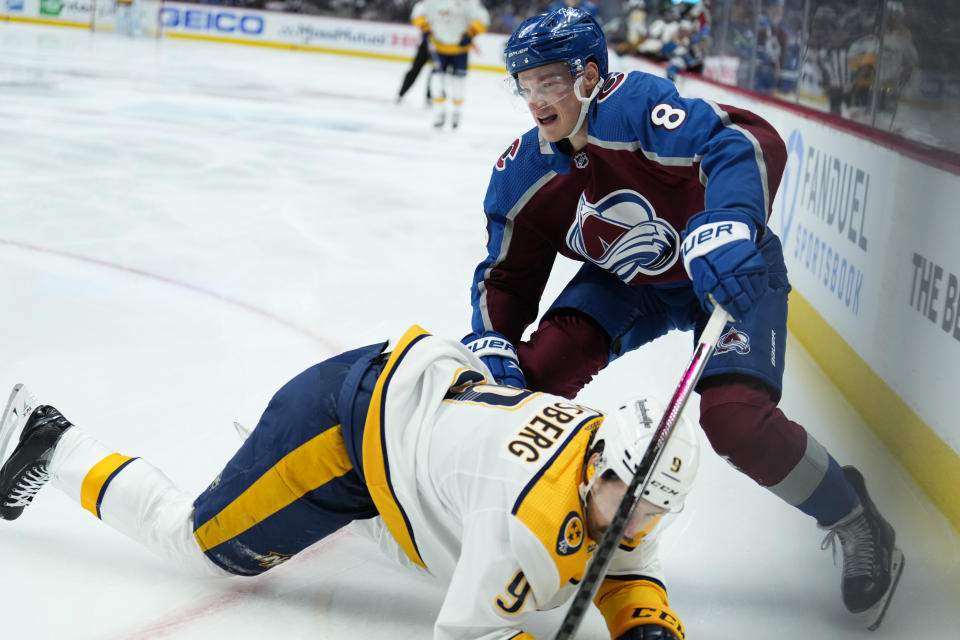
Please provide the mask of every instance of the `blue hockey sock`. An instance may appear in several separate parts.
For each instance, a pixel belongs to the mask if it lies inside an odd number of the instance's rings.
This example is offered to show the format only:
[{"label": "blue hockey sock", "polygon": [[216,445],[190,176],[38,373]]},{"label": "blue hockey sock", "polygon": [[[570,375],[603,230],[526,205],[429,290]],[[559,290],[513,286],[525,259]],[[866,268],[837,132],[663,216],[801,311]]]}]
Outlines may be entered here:
[{"label": "blue hockey sock", "polygon": [[815,518],[820,526],[824,527],[833,524],[849,513],[857,505],[857,496],[854,488],[845,477],[839,465],[834,458],[830,455],[828,468],[824,476],[811,495],[796,507],[801,511]]}]

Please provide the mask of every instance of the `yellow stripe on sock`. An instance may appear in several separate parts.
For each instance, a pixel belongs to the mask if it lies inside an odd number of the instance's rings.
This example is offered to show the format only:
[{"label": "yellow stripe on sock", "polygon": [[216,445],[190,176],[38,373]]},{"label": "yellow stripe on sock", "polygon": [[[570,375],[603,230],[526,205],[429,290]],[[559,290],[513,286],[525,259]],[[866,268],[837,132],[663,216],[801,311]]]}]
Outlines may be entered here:
[{"label": "yellow stripe on sock", "polygon": [[115,453],[104,458],[90,469],[81,483],[81,506],[100,519],[99,503],[106,486],[116,473],[126,464],[135,458]]},{"label": "yellow stripe on sock", "polygon": [[350,471],[352,467],[345,448],[340,425],[336,425],[305,443],[282,458],[248,488],[216,515],[195,530],[194,535],[202,550],[206,551],[239,535],[282,509],[309,492]]}]

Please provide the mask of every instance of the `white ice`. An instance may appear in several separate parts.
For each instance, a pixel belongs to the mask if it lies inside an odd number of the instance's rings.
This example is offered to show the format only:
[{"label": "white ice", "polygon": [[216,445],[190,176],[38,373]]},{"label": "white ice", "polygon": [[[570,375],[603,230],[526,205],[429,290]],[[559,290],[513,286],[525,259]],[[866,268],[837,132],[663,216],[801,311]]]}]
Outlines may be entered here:
[{"label": "white ice", "polygon": [[[469,327],[469,282],[485,241],[481,200],[495,158],[529,124],[527,115],[508,106],[497,73],[471,73],[461,131],[436,133],[423,103],[423,76],[400,106],[392,102],[406,64],[177,40],[129,40],[106,34],[0,22],[0,394],[21,381],[114,449],[151,460],[187,491],[201,491],[239,444],[231,421],[253,425],[272,392],[301,369],[344,349],[395,336],[412,323],[458,339]],[[795,341],[790,342],[783,409],[827,446],[839,460],[862,468],[874,497],[895,527],[907,560],[903,578],[884,625],[871,636],[844,610],[839,596],[839,574],[815,524],[739,474],[706,448],[698,485],[668,536],[663,553],[671,598],[692,639],[955,638],[960,624],[960,538]],[[151,638],[429,638],[443,588],[392,565],[373,545],[349,530],[330,537],[290,562],[255,579],[200,580],[182,576],[48,487],[16,523],[0,523],[0,638]],[[668,397],[690,354],[690,336],[676,333],[609,366],[581,395],[581,401],[604,408],[640,391]],[[540,614],[527,628],[538,637],[552,637],[563,611]],[[545,299],[549,300],[575,266],[559,262]],[[591,612],[581,637],[605,638],[600,616]]]}]

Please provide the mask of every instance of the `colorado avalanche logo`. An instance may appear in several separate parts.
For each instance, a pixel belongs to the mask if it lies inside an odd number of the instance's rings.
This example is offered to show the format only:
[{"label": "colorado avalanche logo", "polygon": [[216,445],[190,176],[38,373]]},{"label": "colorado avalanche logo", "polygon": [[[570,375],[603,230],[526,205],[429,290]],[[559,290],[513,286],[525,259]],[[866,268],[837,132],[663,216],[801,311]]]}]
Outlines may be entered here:
[{"label": "colorado avalanche logo", "polygon": [[557,554],[563,556],[571,555],[579,550],[582,545],[585,535],[584,523],[580,516],[577,512],[571,511],[566,517],[561,527],[557,542]]},{"label": "colorado avalanche logo", "polygon": [[666,271],[676,263],[679,253],[679,235],[669,223],[657,217],[652,205],[640,194],[632,190],[622,189],[609,194],[593,205],[581,194],[575,219],[567,233],[566,244],[573,251],[628,283],[639,275],[655,276]]},{"label": "colorado avalanche logo", "polygon": [[602,102],[615,92],[623,83],[626,77],[625,73],[615,73],[607,78],[602,87],[598,97],[598,103]]},{"label": "colorado avalanche logo", "polygon": [[501,155],[498,159],[495,166],[498,171],[503,171],[506,167],[507,160],[513,160],[516,156],[522,140],[518,137]]},{"label": "colorado avalanche logo", "polygon": [[715,355],[732,352],[742,355],[747,355],[750,351],[749,335],[736,329],[731,326],[721,337],[715,350]]}]

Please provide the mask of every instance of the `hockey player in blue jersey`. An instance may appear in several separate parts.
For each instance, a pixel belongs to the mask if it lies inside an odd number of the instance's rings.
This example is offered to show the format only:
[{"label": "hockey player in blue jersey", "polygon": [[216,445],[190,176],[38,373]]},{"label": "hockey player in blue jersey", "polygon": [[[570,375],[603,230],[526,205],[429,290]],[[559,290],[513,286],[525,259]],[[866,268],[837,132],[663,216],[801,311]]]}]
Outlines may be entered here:
[{"label": "hockey player in blue jersey", "polygon": [[[671,82],[642,72],[620,73],[608,71],[606,39],[591,16],[575,8],[563,8],[526,19],[507,41],[504,58],[519,98],[525,101],[536,126],[515,140],[495,163],[484,203],[488,235],[486,258],[476,268],[472,288],[472,332],[463,339],[505,383],[572,397],[611,361],[675,329],[701,331],[714,300],[737,319],[725,332],[700,382],[700,423],[716,452],[763,487],[816,520],[831,541],[840,540],[844,556],[842,591],[845,605],[873,629],[881,622],[903,566],[903,555],[895,545],[895,532],[870,501],[862,476],[854,467],[842,467],[813,436],[778,409],[783,374],[789,285],[781,244],[766,224],[786,160],[785,144],[772,126],[753,113],[732,106],[681,97]],[[585,263],[544,313],[536,329],[522,342],[524,331],[537,318],[540,300],[557,254]]]}]

